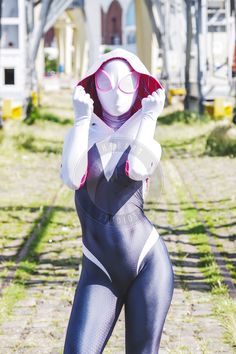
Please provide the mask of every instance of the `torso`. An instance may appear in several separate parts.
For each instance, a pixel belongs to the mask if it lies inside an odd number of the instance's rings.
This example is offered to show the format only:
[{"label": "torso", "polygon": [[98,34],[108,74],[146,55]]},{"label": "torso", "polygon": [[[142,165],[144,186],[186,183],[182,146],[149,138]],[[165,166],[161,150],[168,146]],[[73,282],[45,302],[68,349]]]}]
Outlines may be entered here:
[{"label": "torso", "polygon": [[[139,257],[144,245],[153,229],[153,225],[146,217],[143,210],[145,181],[135,181],[128,177],[125,172],[125,164],[130,148],[128,137],[133,139],[137,130],[139,122],[137,115],[135,121],[125,122],[126,129],[121,129],[125,126],[123,124],[113,135],[108,126],[103,129],[99,129],[101,124],[96,118],[91,122],[91,126],[96,128],[93,123],[97,124],[97,131],[90,131],[88,158],[88,164],[87,177],[83,186],[75,191],[75,202],[82,229],[83,243],[86,247],[97,259],[102,260],[102,263],[108,271],[119,283],[119,276],[124,283],[124,273],[119,272],[122,266],[125,270],[127,278],[127,282],[136,275],[136,269]],[[98,142],[93,142],[96,135]],[[126,133],[130,131],[130,136]]]}]

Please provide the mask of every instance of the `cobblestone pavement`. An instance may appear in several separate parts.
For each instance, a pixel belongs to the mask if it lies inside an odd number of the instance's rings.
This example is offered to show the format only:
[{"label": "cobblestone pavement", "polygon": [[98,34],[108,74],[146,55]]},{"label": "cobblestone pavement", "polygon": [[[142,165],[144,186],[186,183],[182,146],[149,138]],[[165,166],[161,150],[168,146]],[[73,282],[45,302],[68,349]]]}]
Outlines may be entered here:
[{"label": "cobblestone pavement", "polygon": [[[214,311],[214,305],[209,283],[199,267],[199,250],[190,237],[185,207],[191,203],[190,191],[194,197],[201,216],[216,226],[209,228],[217,242],[222,244],[232,264],[235,268],[235,234],[236,228],[234,208],[235,202],[231,196],[234,183],[235,159],[201,157],[184,159],[166,158],[162,163],[164,190],[159,197],[159,186],[154,175],[145,204],[145,213],[153,223],[165,242],[169,252],[175,273],[175,287],[172,302],[165,322],[159,354],[176,353],[206,354],[211,353],[236,353],[236,349],[225,340],[225,328]],[[25,218],[26,227],[1,248],[1,278],[3,284],[9,274],[12,278],[2,291],[3,304],[7,308],[7,300],[16,294],[12,289],[17,286],[22,287],[22,295],[13,302],[11,313],[4,310],[0,328],[0,354],[20,353],[25,354],[62,354],[65,335],[75,290],[80,275],[82,251],[81,242],[81,229],[75,211],[72,192],[55,182],[55,188],[46,191],[46,180],[41,190],[47,193],[48,206],[46,219],[40,225],[41,230],[28,251],[29,257],[19,262],[19,267],[25,276],[24,284],[17,283],[17,272],[8,273],[12,266],[8,263],[19,251],[28,236],[34,234],[45,210],[44,208],[26,211]],[[124,314],[123,309],[104,353],[120,354],[125,352],[125,341]],[[8,209],[5,205],[7,215],[17,221],[20,216],[17,209]],[[58,177],[55,166],[52,176],[56,181]],[[33,212],[37,212],[33,218]]]}]

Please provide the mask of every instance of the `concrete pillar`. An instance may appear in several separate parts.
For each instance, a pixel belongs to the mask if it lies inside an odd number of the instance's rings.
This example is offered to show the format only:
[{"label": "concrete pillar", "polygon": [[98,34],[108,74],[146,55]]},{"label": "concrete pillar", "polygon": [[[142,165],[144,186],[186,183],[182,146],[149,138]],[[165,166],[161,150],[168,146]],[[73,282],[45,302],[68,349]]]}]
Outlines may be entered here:
[{"label": "concrete pillar", "polygon": [[58,58],[58,62],[59,66],[62,65],[65,71],[65,60],[64,51],[65,53],[64,44],[65,44],[64,37],[64,28],[61,26],[56,26],[55,29],[55,33],[57,41],[59,57]]},{"label": "concrete pillar", "polygon": [[82,24],[81,27],[78,32],[79,36],[80,56],[80,63],[79,74],[80,78],[83,77],[88,69],[89,61],[89,45],[86,28],[86,24],[82,13],[80,10],[80,23]]},{"label": "concrete pillar", "polygon": [[74,29],[73,38],[74,53],[73,54],[74,58],[73,63],[73,73],[75,77],[77,77],[79,76],[80,66],[80,50],[79,37],[79,33],[78,29]]},{"label": "concrete pillar", "polygon": [[151,24],[146,6],[145,1],[141,0],[135,0],[136,14],[136,40],[137,54],[149,71],[153,73],[154,68],[153,67],[153,59],[152,55],[153,47],[153,36]]},{"label": "concrete pillar", "polygon": [[85,8],[86,20],[87,20],[86,24],[87,32],[89,43],[89,63],[87,64],[91,65],[96,61],[100,54],[101,34],[101,28],[100,1],[89,0],[85,0]]},{"label": "concrete pillar", "polygon": [[67,14],[70,18],[73,25],[74,30],[73,41],[74,46],[73,61],[74,65],[73,66],[73,72],[77,79],[83,77],[86,72],[88,68],[88,53],[89,49],[88,42],[88,36],[86,26],[86,22],[85,17],[80,7],[73,9],[67,10]]},{"label": "concrete pillar", "polygon": [[44,77],[45,67],[44,47],[44,41],[43,36],[40,41],[39,49],[38,49],[36,61],[36,68],[38,83],[41,84]]},{"label": "concrete pillar", "polygon": [[159,48],[157,40],[155,33],[152,33],[152,38],[150,54],[151,56],[151,69],[150,71],[153,75],[158,76],[159,76],[161,71],[157,64],[158,64]]},{"label": "concrete pillar", "polygon": [[65,67],[65,74],[70,75],[72,74],[72,49],[73,31],[72,24],[67,22],[65,27],[64,36],[64,49]]}]

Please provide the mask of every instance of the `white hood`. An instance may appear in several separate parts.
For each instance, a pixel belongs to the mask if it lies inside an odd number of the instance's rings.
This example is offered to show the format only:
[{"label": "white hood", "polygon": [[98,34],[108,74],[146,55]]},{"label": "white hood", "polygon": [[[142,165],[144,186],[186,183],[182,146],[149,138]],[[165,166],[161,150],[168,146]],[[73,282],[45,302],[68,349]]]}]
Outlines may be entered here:
[{"label": "white hood", "polygon": [[94,113],[99,117],[101,117],[102,110],[101,109],[101,105],[97,96],[95,84],[95,80],[94,75],[99,69],[103,64],[112,59],[118,58],[126,60],[131,66],[135,71],[141,74],[140,81],[137,98],[133,105],[132,110],[132,114],[136,113],[141,107],[141,100],[159,88],[162,88],[162,86],[157,79],[153,77],[141,61],[136,55],[128,51],[121,48],[118,48],[105,54],[101,55],[95,63],[91,66],[83,79],[79,81],[77,85],[82,85],[87,93],[89,93],[94,102]]}]

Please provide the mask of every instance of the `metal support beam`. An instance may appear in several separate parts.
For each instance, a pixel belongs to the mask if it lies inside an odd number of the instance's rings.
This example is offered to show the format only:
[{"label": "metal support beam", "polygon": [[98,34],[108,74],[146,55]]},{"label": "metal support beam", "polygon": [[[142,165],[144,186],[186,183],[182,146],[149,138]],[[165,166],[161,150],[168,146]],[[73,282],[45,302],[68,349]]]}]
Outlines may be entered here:
[{"label": "metal support beam", "polygon": [[168,81],[169,76],[168,55],[168,46],[169,42],[167,37],[168,31],[168,22],[169,4],[168,0],[165,1],[164,5],[161,4],[160,0],[144,0],[148,11],[152,26],[153,32],[155,33],[159,47],[162,51],[163,64],[162,71],[162,75],[161,75],[164,79]]},{"label": "metal support beam", "polygon": [[197,84],[198,88],[199,106],[199,113],[203,115],[204,109],[203,102],[204,98],[203,89],[205,83],[206,67],[206,48],[205,44],[207,24],[206,17],[207,12],[206,5],[206,0],[198,0],[198,2],[196,2],[198,16],[196,18],[197,40]]},{"label": "metal support beam", "polygon": [[160,25],[159,28],[157,24],[158,22],[156,10],[154,7],[153,1],[151,0],[145,0],[146,6],[148,11],[152,26],[153,30],[154,34],[155,33],[159,47],[161,48],[162,46],[162,30],[160,29]]},{"label": "metal support beam", "polygon": [[45,25],[43,31],[43,33],[46,33],[53,25],[56,21],[59,16],[73,3],[73,0],[54,0],[51,5],[50,10],[47,16]]},{"label": "metal support beam", "polygon": [[31,39],[30,58],[31,62],[34,62],[36,58],[40,42],[46,22],[47,17],[49,12],[50,7],[53,1],[54,0],[42,0],[41,10],[39,19],[36,26],[34,28]]},{"label": "metal support beam", "polygon": [[191,1],[187,0],[185,0],[186,6],[186,15],[187,25],[186,30],[187,34],[186,43],[186,54],[185,73],[185,86],[186,94],[184,104],[186,110],[190,110],[190,104],[189,100],[190,96],[190,64],[191,58],[192,30],[192,26]]}]

